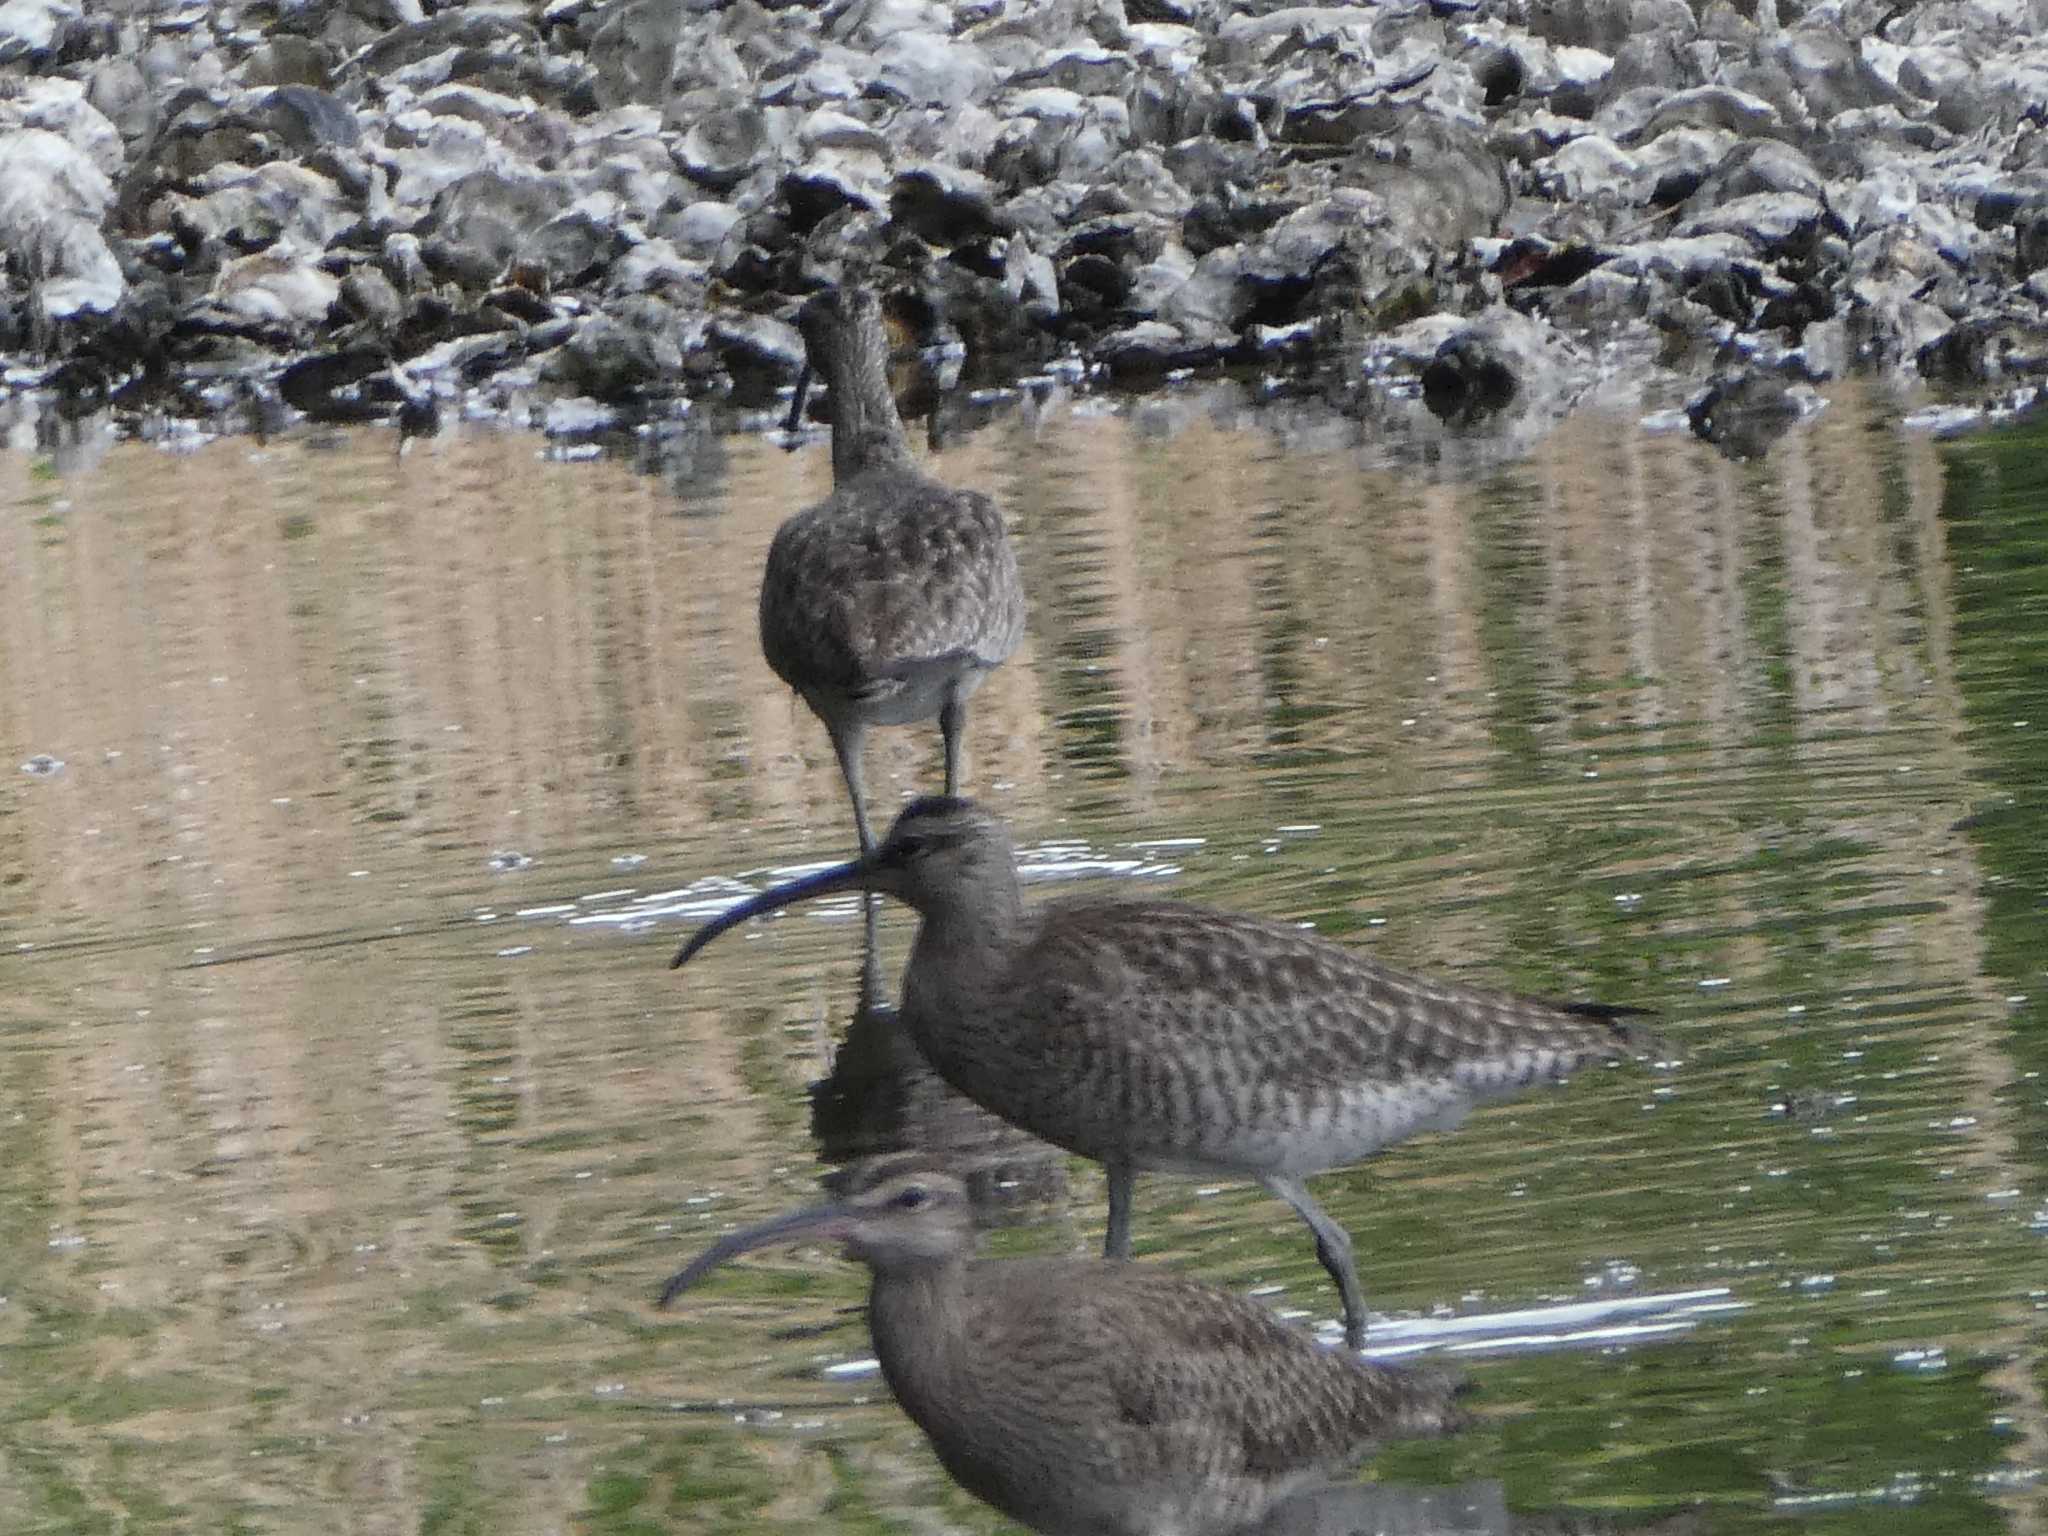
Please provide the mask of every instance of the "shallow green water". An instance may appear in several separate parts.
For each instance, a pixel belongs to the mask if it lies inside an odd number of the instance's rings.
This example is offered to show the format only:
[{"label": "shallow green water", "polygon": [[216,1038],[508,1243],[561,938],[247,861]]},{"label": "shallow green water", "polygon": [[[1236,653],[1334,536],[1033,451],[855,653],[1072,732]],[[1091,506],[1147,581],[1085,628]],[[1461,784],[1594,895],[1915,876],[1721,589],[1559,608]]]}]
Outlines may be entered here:
[{"label": "shallow green water", "polygon": [[[997,1251],[1092,1250],[1102,1231],[1102,1181],[917,1081],[859,995],[858,925],[843,906],[734,934],[677,979],[662,968],[690,913],[852,842],[824,733],[766,672],[753,637],[758,564],[777,519],[824,487],[824,453],[695,440],[658,474],[547,458],[536,440],[471,429],[397,459],[386,435],[213,443],[186,454],[71,439],[0,458],[0,925],[0,1531],[462,1532],[1001,1530],[947,1481],[862,1361],[861,1275],[825,1253],[762,1254],[668,1317],[647,1305],[662,1276],[724,1227],[812,1196],[821,1158],[901,1137],[999,1162]],[[1584,1509],[1626,1521],[1697,1505],[1704,1530],[2041,1531],[2048,1247],[2042,960],[2048,935],[2048,482],[2038,430],[1944,446],[1902,427],[1885,399],[1850,392],[1756,466],[1589,411],[1526,460],[1495,469],[1454,441],[1395,456],[1351,427],[1205,397],[1003,414],[941,455],[942,474],[993,491],[1012,517],[1034,613],[1025,651],[976,698],[970,782],[1014,821],[1031,878],[1115,881],[1303,921],[1396,963],[1497,984],[1653,1006],[1685,1059],[1676,1072],[1608,1071],[1494,1109],[1315,1186],[1354,1235],[1371,1304],[1394,1321],[1724,1289],[1662,1331],[1582,1337],[1541,1309],[1526,1342],[1466,1352],[1484,1417],[1469,1435],[1383,1455],[1369,1475],[1418,1484],[1497,1480],[1515,1510]],[[1325,1321],[1335,1300],[1293,1215],[1251,1187],[1141,1181],[1138,1252]],[[936,781],[936,731],[900,730],[873,744],[869,784],[886,804]],[[892,975],[910,932],[900,911],[884,927]]]}]

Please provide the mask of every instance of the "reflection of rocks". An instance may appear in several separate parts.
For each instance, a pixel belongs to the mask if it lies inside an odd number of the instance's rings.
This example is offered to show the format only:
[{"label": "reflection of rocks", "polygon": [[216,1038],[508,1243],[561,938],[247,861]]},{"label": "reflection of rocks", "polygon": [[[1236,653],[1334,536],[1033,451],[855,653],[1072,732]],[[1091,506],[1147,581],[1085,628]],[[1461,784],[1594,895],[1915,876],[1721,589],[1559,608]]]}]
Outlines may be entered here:
[{"label": "reflection of rocks", "polygon": [[812,1129],[825,1162],[844,1166],[864,1157],[910,1151],[937,1155],[967,1186],[981,1216],[1042,1206],[1065,1197],[1065,1158],[1057,1149],[989,1114],[940,1080],[917,1051],[893,1006],[862,1003],[835,1054],[831,1074],[812,1085]]},{"label": "reflection of rocks", "polygon": [[1432,346],[1386,348],[1367,385],[1400,399],[1429,371],[1434,406],[1469,426],[1521,431],[1574,391],[1528,364],[1629,336],[1694,370],[1739,353],[1759,370],[1815,379],[1858,360],[1978,384],[2047,372],[2048,157],[2037,116],[2048,87],[2048,39],[1998,0],[1752,14],[1741,6],[1230,7],[1176,0],[1024,6],[698,7],[648,0],[430,9],[413,0],[322,6],[150,9],[11,0],[0,27],[0,231],[10,256],[0,341],[46,369],[49,387],[124,388],[372,345],[427,386],[593,393],[619,405],[730,389],[756,402],[793,375],[794,357],[733,348],[731,337],[786,321],[796,302],[856,254],[933,310],[932,339],[966,350],[963,378],[1005,381],[1067,349],[1136,380],[1197,366],[1353,364],[1368,336],[1429,322]]},{"label": "reflection of rocks", "polygon": [[1821,405],[1811,386],[1751,372],[1717,378],[1687,405],[1688,418],[1695,433],[1734,460],[1761,458],[1772,443]]}]

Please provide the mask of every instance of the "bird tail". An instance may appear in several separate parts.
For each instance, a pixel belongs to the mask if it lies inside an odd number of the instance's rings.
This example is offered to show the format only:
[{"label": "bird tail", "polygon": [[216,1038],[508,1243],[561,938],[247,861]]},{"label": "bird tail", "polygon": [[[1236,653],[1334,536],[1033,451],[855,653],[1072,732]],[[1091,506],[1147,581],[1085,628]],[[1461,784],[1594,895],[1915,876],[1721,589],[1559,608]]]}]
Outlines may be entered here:
[{"label": "bird tail", "polygon": [[1462,1372],[1435,1365],[1405,1365],[1398,1368],[1404,1390],[1402,1400],[1387,1429],[1391,1437],[1432,1437],[1455,1433],[1469,1426],[1473,1416],[1467,1401],[1477,1389],[1474,1382]]},{"label": "bird tail", "polygon": [[1656,1016],[1656,1010],[1640,1007],[1576,1001],[1560,1001],[1548,1005],[1562,1014],[1599,1023],[1606,1026],[1617,1054],[1662,1061],[1675,1060],[1673,1048],[1665,1037],[1635,1021]]}]

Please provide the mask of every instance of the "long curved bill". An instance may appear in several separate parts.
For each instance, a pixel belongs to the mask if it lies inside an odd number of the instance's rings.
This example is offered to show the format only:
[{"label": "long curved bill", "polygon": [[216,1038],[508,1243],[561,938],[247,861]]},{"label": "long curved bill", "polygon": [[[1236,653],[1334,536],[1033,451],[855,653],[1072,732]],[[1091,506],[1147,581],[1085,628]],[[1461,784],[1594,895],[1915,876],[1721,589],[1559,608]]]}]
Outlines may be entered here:
[{"label": "long curved bill", "polygon": [[851,1228],[853,1215],[844,1205],[828,1204],[798,1210],[721,1238],[666,1282],[657,1303],[665,1308],[675,1297],[734,1256],[760,1247],[812,1238],[843,1239]]},{"label": "long curved bill", "polygon": [[671,962],[670,969],[680,968],[717,937],[743,922],[803,900],[850,890],[862,889],[866,887],[867,865],[866,860],[854,860],[776,886],[706,922],[681,947]]}]

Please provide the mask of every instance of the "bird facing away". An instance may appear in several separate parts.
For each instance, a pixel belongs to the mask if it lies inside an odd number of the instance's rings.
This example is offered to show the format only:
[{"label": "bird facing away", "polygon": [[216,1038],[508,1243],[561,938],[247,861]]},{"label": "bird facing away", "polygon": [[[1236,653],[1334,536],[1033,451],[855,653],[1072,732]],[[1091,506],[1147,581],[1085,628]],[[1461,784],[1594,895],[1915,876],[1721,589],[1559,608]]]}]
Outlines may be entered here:
[{"label": "bird facing away", "polygon": [[662,1305],[739,1252],[774,1243],[836,1238],[873,1271],[868,1316],[875,1352],[891,1391],[956,1482],[1014,1519],[1048,1536],[1199,1536],[1243,1529],[1289,1495],[1362,1457],[1384,1439],[1448,1432],[1464,1421],[1449,1377],[1374,1365],[1318,1345],[1253,1302],[1160,1269],[1064,1257],[989,1261],[970,1258],[973,1222],[962,1182],[913,1158],[890,1158],[863,1167],[854,1193],[842,1202],[805,1209],[725,1237],[667,1282]]},{"label": "bird facing away", "polygon": [[1418,1130],[1453,1128],[1473,1105],[1597,1061],[1651,1048],[1623,1016],[1638,1010],[1552,1002],[1405,975],[1290,925],[1172,902],[1080,896],[1023,909],[1010,837],[998,819],[968,800],[929,796],[906,807],[877,851],[765,892],[703,925],[675,956],[678,967],[733,925],[808,897],[859,888],[910,904],[922,919],[903,984],[902,1014],[914,1043],[943,1078],[984,1107],[1044,1139],[1105,1164],[1109,1198],[1107,1255],[1128,1257],[1134,1176],[1139,1170],[1254,1178],[1293,1207],[1315,1234],[1318,1255],[1342,1295],[1347,1342],[1362,1344],[1366,1314],[1347,1233],[1309,1196],[1304,1177],[1358,1161]]},{"label": "bird facing away", "polygon": [[1025,613],[1020,579],[1001,514],[986,495],[942,485],[920,471],[912,459],[886,376],[888,350],[878,298],[865,289],[837,288],[808,299],[798,316],[810,370],[827,380],[832,412],[833,492],[780,525],[767,556],[758,612],[763,650],[771,669],[803,698],[828,731],[852,800],[861,850],[874,848],[862,792],[861,749],[867,728],[938,717],[944,745],[946,793],[957,793],[968,697],[1019,645]]}]

